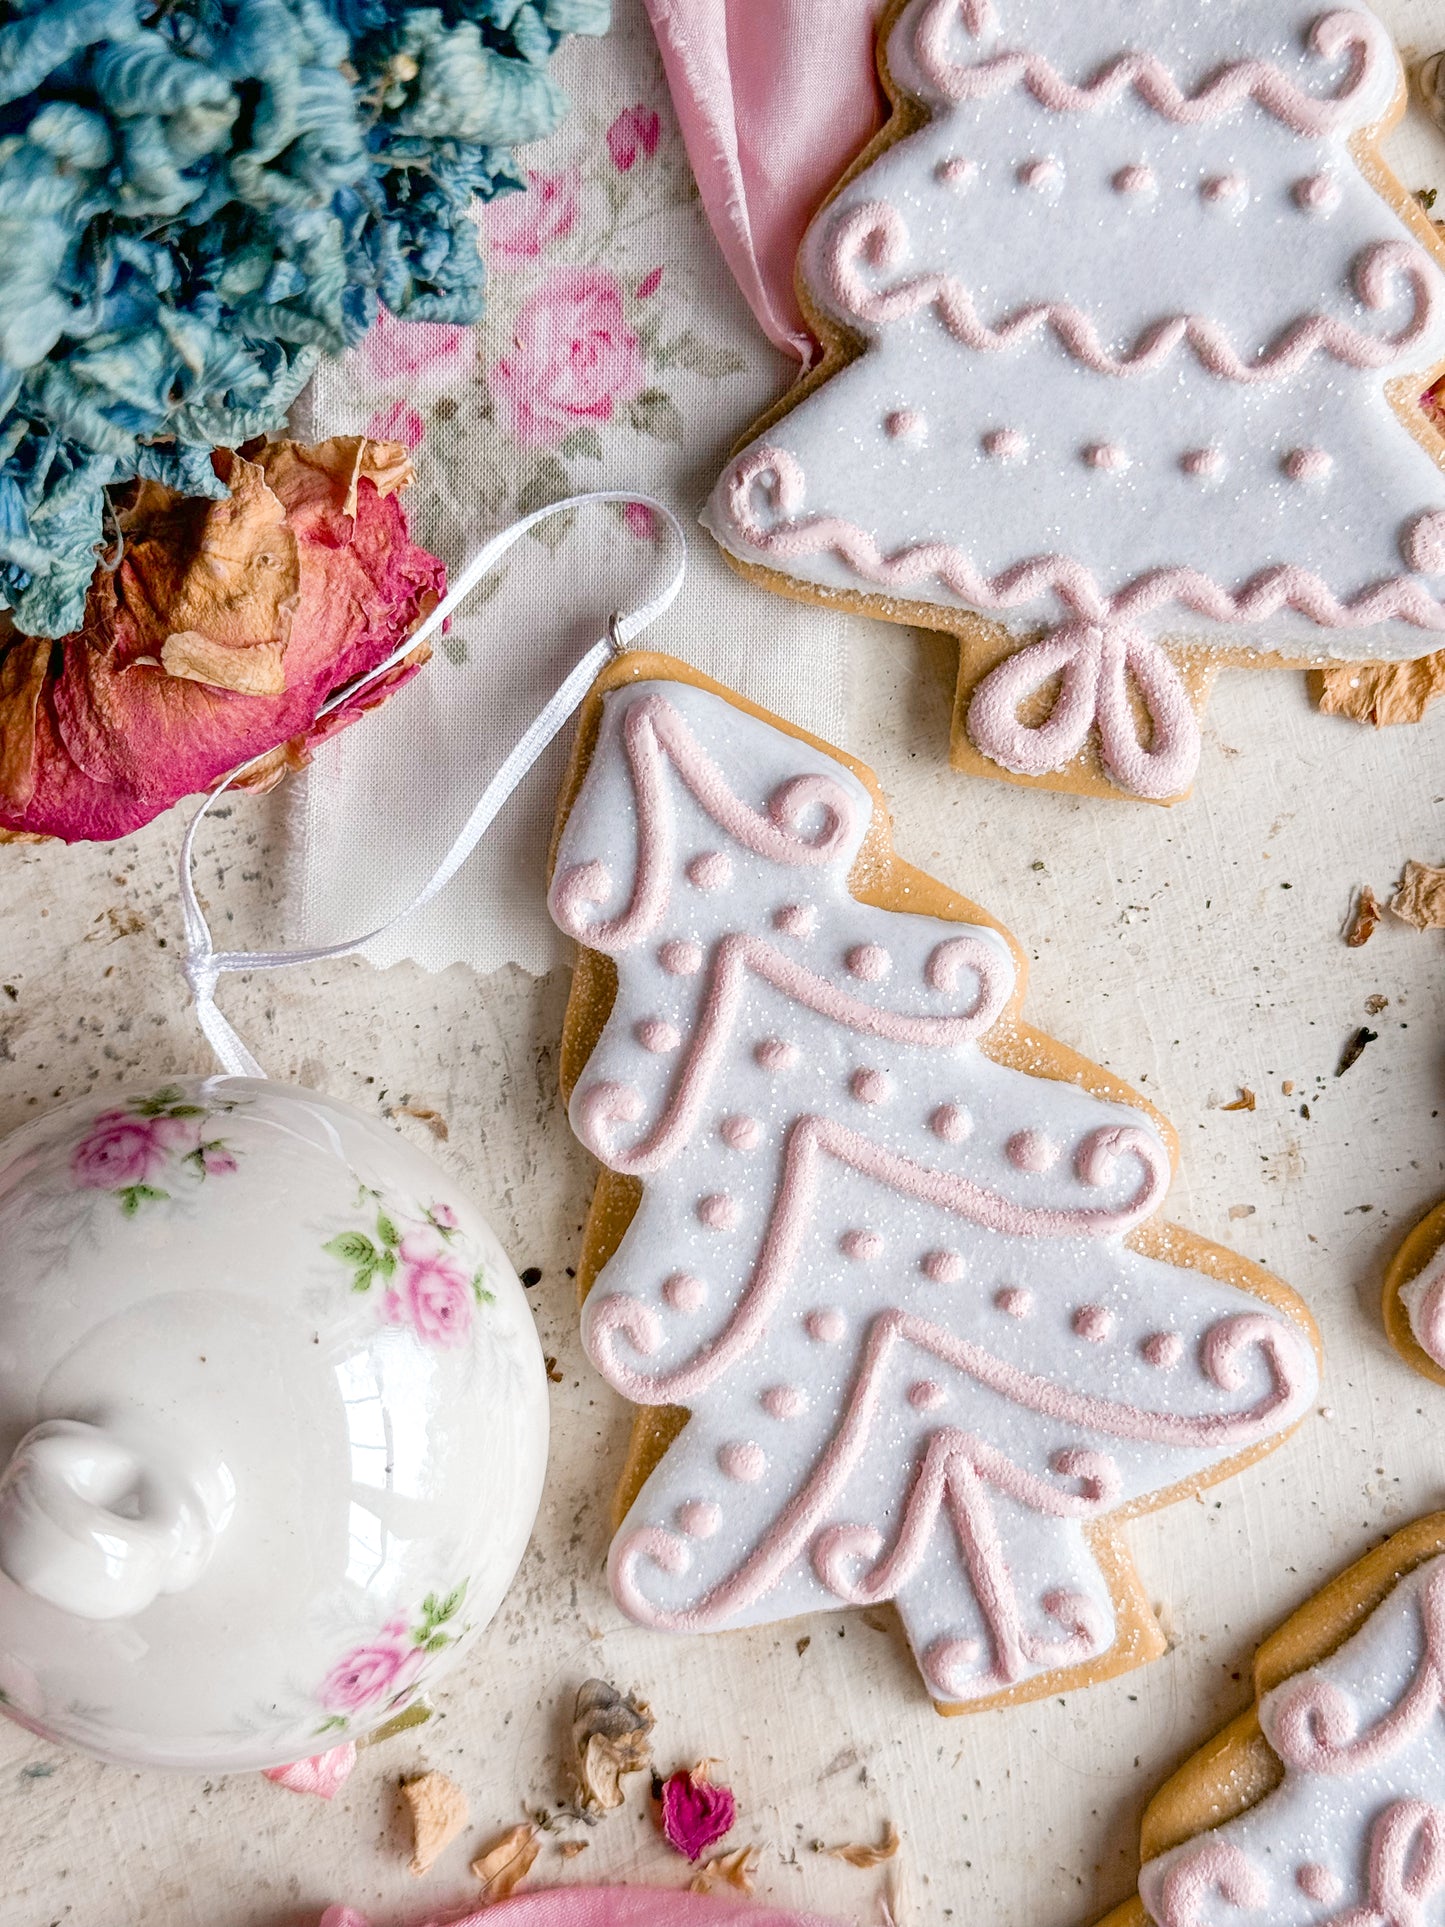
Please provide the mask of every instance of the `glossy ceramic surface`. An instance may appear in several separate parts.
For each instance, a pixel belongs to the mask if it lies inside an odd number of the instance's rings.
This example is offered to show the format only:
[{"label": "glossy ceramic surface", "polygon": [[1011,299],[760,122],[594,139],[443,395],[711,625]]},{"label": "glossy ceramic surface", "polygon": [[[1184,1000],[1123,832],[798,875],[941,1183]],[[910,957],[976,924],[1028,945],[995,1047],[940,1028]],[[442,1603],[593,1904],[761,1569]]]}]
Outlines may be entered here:
[{"label": "glossy ceramic surface", "polygon": [[321,1095],[260,1081],[170,1078],[123,1098],[87,1099],[36,1119],[0,1143],[0,1687],[5,1711],[41,1733],[123,1762],[211,1769],[271,1766],[361,1736],[432,1687],[494,1614],[522,1556],[540,1497],[547,1450],[546,1372],[523,1290],[489,1226],[440,1167],[381,1123]]}]

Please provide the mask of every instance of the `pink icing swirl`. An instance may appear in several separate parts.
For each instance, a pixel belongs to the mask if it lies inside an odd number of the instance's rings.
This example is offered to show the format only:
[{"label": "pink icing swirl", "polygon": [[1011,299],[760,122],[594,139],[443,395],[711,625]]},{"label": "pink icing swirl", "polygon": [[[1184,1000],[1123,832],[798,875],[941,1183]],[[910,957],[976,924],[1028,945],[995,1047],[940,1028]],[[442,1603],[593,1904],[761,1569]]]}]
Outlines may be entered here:
[{"label": "pink icing swirl", "polygon": [[991,0],[931,0],[920,15],[914,37],[914,54],[924,75],[947,101],[977,100],[1022,86],[1050,113],[1100,112],[1130,90],[1158,115],[1177,124],[1202,125],[1220,120],[1248,99],[1296,133],[1313,139],[1358,120],[1357,100],[1382,66],[1394,64],[1393,50],[1381,24],[1367,13],[1340,9],[1316,20],[1307,39],[1310,53],[1325,63],[1349,62],[1332,92],[1320,96],[1303,91],[1276,65],[1254,57],[1217,66],[1193,93],[1185,92],[1157,55],[1135,51],[1123,52],[1096,70],[1082,86],[1068,82],[1043,55],[1023,50],[1005,50],[975,63],[954,60],[949,47],[957,25],[975,39],[997,25]]},{"label": "pink icing swirl", "polygon": [[1311,313],[1288,323],[1273,340],[1244,357],[1217,322],[1192,312],[1154,319],[1121,353],[1105,346],[1091,318],[1071,302],[1049,301],[1026,304],[990,323],[981,318],[971,291],[956,275],[933,269],[882,286],[873,278],[903,263],[909,247],[905,217],[889,202],[878,200],[851,205],[833,224],[823,255],[823,272],[830,297],[847,315],[881,329],[931,307],[948,332],[972,351],[998,351],[1047,329],[1070,355],[1095,372],[1119,377],[1154,372],[1185,343],[1210,375],[1244,384],[1277,382],[1291,377],[1318,353],[1363,371],[1387,367],[1416,345],[1431,327],[1437,306],[1438,273],[1421,246],[1401,240],[1377,242],[1362,250],[1353,264],[1352,281],[1359,301],[1374,314],[1390,308],[1402,286],[1411,292],[1411,315],[1394,334],[1370,335],[1334,317]]}]

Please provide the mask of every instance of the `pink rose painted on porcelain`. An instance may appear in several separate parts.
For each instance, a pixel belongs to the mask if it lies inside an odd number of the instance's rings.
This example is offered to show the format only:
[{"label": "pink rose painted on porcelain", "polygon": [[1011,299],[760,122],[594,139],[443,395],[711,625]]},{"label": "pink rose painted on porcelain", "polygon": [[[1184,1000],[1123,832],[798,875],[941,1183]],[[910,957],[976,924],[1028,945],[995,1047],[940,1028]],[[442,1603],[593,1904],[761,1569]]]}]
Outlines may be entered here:
[{"label": "pink rose painted on porcelain", "polygon": [[640,103],[625,109],[616,117],[607,131],[606,143],[614,164],[620,172],[629,172],[640,157],[650,158],[657,151],[660,135],[660,118],[657,112]]},{"label": "pink rose painted on porcelain", "polygon": [[318,1698],[329,1711],[339,1714],[352,1713],[404,1692],[419,1671],[424,1658],[424,1648],[415,1641],[404,1617],[397,1617],[386,1623],[374,1638],[354,1648],[341,1659],[323,1681]]},{"label": "pink rose painted on porcelain", "polygon": [[398,1283],[386,1294],[385,1310],[389,1323],[407,1324],[424,1342],[444,1348],[464,1343],[471,1329],[474,1294],[472,1279],[460,1263],[446,1250],[435,1250],[424,1234],[410,1233],[401,1240],[398,1251],[401,1273]]},{"label": "pink rose painted on porcelain", "polygon": [[616,403],[636,399],[643,386],[643,349],[624,314],[621,285],[610,269],[566,267],[556,269],[519,311],[510,348],[491,370],[489,381],[494,400],[509,420],[510,434],[523,447],[557,447],[571,429],[585,424],[611,421]]},{"label": "pink rose painted on porcelain", "polygon": [[382,306],[375,323],[363,339],[360,350],[372,372],[382,380],[411,379],[430,373],[449,377],[474,351],[474,330],[451,324],[401,321]]},{"label": "pink rose painted on porcelain", "polygon": [[78,1187],[111,1190],[147,1182],[164,1164],[169,1150],[176,1140],[176,1120],[163,1116],[148,1118],[120,1110],[101,1113],[71,1155],[71,1172]]},{"label": "pink rose painted on porcelain", "polygon": [[500,196],[486,206],[481,217],[489,261],[500,269],[514,269],[539,258],[549,244],[568,237],[574,229],[579,209],[581,181],[580,169],[575,166],[550,173],[528,171],[526,193]]}]

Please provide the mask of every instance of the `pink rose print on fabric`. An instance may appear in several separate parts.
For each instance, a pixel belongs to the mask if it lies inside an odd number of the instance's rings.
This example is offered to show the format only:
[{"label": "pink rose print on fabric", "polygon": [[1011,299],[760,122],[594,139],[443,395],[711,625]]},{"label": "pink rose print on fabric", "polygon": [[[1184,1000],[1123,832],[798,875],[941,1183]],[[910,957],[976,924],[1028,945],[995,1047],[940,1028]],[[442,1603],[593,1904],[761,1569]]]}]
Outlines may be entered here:
[{"label": "pink rose print on fabric", "polygon": [[636,294],[639,299],[647,299],[656,293],[661,284],[663,276],[663,268],[659,266],[649,271],[638,284]]},{"label": "pink rose print on fabric", "polygon": [[609,268],[557,268],[542,287],[527,299],[518,315],[511,347],[490,372],[489,381],[494,401],[508,419],[509,432],[522,447],[556,448],[571,429],[587,423],[610,422],[616,403],[636,399],[644,384],[643,356],[639,340],[625,319],[620,283]]},{"label": "pink rose print on fabric", "polygon": [[554,173],[528,172],[525,193],[501,196],[487,205],[482,216],[488,262],[500,269],[515,269],[539,258],[547,246],[572,234],[580,208],[581,170],[575,166]]},{"label": "pink rose print on fabric", "polygon": [[399,442],[409,450],[414,450],[420,445],[425,433],[425,423],[419,411],[408,402],[397,400],[372,414],[365,431],[372,439]]},{"label": "pink rose print on fabric", "polygon": [[[144,1118],[122,1110],[102,1112],[72,1154],[70,1170],[79,1187],[112,1190],[147,1182],[160,1171],[177,1137],[178,1120],[165,1117]],[[180,1135],[186,1134],[184,1124],[180,1124]]]},{"label": "pink rose print on fabric", "polygon": [[435,1250],[422,1233],[404,1236],[398,1250],[401,1272],[399,1281],[385,1296],[385,1315],[391,1324],[408,1324],[425,1343],[448,1348],[464,1343],[470,1332],[474,1299],[472,1280],[465,1268],[447,1250]]},{"label": "pink rose print on fabric", "polygon": [[462,367],[474,352],[475,334],[471,328],[439,323],[400,321],[382,306],[375,323],[363,339],[360,351],[371,371],[382,380],[409,379],[432,373],[446,380]]},{"label": "pink rose print on fabric", "polygon": [[624,523],[632,535],[640,541],[656,541],[656,520],[651,509],[641,503],[628,503],[623,512]]},{"label": "pink rose print on fabric", "polygon": [[336,1714],[351,1714],[402,1693],[413,1681],[424,1660],[424,1648],[416,1642],[404,1616],[389,1620],[374,1638],[360,1645],[340,1659],[323,1682],[318,1697],[322,1705]]},{"label": "pink rose print on fabric", "polygon": [[652,157],[657,150],[660,136],[660,118],[657,112],[640,103],[622,110],[607,130],[606,143],[614,164],[620,172],[629,172],[640,157]]}]

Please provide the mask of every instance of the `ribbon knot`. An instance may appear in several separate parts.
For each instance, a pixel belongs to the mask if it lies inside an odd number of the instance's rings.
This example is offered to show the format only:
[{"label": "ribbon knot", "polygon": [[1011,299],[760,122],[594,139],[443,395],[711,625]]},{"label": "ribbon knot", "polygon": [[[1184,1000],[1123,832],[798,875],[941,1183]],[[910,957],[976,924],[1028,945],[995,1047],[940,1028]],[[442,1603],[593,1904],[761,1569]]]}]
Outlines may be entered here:
[{"label": "ribbon knot", "polygon": [[[967,714],[968,735],[981,752],[1015,775],[1040,776],[1065,768],[1096,731],[1101,762],[1119,788],[1149,800],[1162,800],[1186,789],[1198,764],[1201,737],[1190,696],[1178,669],[1157,642],[1129,624],[1106,616],[1099,620],[1076,618],[1007,658],[987,674],[974,691]],[[1058,674],[1062,680],[1046,718],[1034,725],[1020,720],[1019,708]],[[1130,678],[1144,706],[1150,737],[1145,742],[1130,694]]]}]

